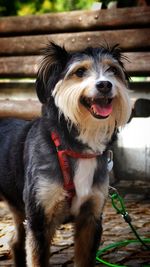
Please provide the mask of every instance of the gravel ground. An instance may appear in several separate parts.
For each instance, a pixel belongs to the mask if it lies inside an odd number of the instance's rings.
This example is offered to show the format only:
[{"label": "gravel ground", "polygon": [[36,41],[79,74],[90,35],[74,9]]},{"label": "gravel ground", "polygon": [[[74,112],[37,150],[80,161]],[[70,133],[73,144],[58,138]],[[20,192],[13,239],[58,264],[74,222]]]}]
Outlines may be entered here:
[{"label": "gravel ground", "polygon": [[[50,261],[52,267],[73,267],[73,249],[74,245],[73,236],[73,227],[70,223],[62,226],[57,230],[56,236],[54,237],[53,244],[51,251],[51,256]],[[134,235],[129,227],[127,223],[125,223],[121,215],[117,214],[113,207],[112,209],[111,201],[108,199],[104,212],[103,217],[103,234],[101,248],[105,246],[114,242],[123,240],[128,239],[134,239]],[[150,266],[150,252],[143,250],[142,246],[138,244],[131,244],[123,248],[115,248],[108,251],[104,254],[102,258],[107,261],[111,263],[115,263],[121,266],[145,267]],[[141,236],[146,238],[150,238],[150,201],[146,200],[143,196],[131,195],[126,195],[125,200],[126,206],[128,211],[132,218],[132,222],[138,231]],[[14,228],[12,220],[11,215],[3,202],[0,202],[0,267],[14,267],[9,247],[9,242],[14,232]],[[97,266],[107,266],[100,263],[98,263]]]}]

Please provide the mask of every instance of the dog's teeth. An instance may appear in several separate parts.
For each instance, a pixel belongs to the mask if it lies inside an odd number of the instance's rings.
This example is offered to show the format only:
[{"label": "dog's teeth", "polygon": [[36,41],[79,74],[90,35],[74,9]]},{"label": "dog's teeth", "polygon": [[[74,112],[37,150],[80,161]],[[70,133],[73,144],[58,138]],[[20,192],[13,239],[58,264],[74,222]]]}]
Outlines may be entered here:
[{"label": "dog's teeth", "polygon": [[92,111],[95,115],[100,115],[94,110],[93,106],[91,109]]},{"label": "dog's teeth", "polygon": [[108,98],[105,98],[104,101],[105,104],[108,104]]}]

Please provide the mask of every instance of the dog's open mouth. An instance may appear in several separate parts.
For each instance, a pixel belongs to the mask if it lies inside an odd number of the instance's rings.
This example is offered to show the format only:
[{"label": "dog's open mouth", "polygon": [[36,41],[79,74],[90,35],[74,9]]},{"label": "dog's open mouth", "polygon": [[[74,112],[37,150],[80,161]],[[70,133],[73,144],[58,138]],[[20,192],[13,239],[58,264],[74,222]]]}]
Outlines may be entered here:
[{"label": "dog's open mouth", "polygon": [[112,112],[112,98],[105,97],[99,98],[95,98],[81,97],[81,101],[82,105],[84,105],[90,112],[94,117],[100,119],[104,119],[108,117]]}]

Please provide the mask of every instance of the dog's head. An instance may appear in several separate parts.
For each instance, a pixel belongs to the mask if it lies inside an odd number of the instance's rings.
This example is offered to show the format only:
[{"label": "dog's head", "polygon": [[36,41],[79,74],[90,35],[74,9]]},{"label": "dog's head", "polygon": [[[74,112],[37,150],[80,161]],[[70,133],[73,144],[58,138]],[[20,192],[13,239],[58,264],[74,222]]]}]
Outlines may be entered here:
[{"label": "dog's head", "polygon": [[83,121],[87,124],[105,124],[120,126],[125,124],[129,118],[131,109],[130,108],[129,100],[127,92],[127,76],[122,61],[121,62],[122,56],[120,50],[117,45],[112,48],[107,47],[89,48],[82,51],[72,53],[68,53],[65,49],[51,42],[46,48],[44,52],[45,54],[38,76],[36,85],[37,87],[37,93],[41,102],[47,105],[49,101],[54,101],[56,107],[58,108],[60,117],[62,113],[66,120],[82,129]]}]

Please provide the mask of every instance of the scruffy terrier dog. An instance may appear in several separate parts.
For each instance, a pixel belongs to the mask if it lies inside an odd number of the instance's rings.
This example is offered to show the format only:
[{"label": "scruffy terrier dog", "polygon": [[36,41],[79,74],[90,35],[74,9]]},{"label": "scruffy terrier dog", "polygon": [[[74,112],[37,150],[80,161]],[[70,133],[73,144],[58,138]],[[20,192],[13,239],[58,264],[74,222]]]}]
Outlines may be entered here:
[{"label": "scruffy terrier dog", "polygon": [[[117,46],[112,48],[106,47],[88,48],[82,51],[71,53],[51,42],[45,49],[43,61],[39,70],[36,84],[37,94],[43,105],[43,113],[42,117],[30,122],[14,119],[4,119],[0,121],[0,191],[2,198],[6,200],[13,214],[16,227],[16,235],[12,247],[16,267],[45,267],[49,266],[50,243],[52,239],[56,228],[71,217],[74,222],[75,232],[75,267],[93,267],[95,263],[95,254],[99,245],[102,231],[101,216],[108,192],[107,150],[116,128],[123,125],[128,121],[131,110],[127,90],[127,76],[122,61],[122,56]],[[24,227],[24,220],[27,221]]]}]

